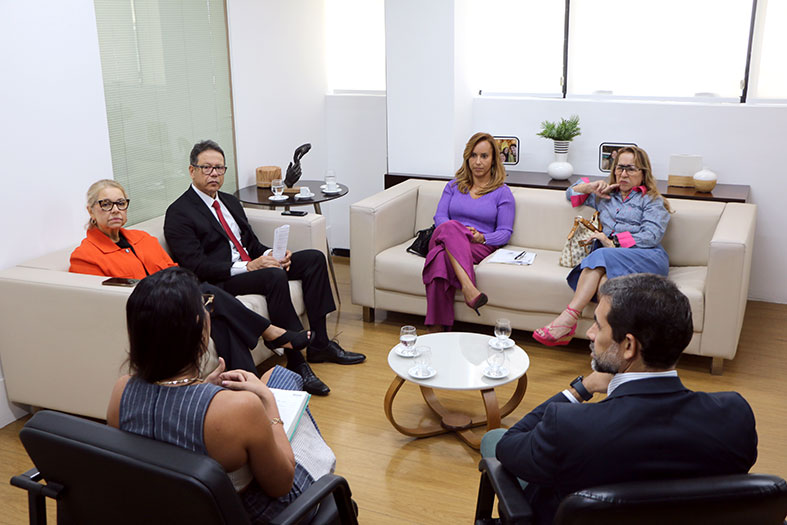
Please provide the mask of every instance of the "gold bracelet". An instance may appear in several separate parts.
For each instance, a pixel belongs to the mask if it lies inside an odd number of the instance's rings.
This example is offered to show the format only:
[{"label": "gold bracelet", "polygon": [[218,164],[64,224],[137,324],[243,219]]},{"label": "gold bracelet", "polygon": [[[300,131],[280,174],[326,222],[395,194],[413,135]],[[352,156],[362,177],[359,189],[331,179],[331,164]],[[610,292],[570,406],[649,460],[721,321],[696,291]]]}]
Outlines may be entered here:
[{"label": "gold bracelet", "polygon": [[282,419],[278,417],[274,417],[271,421],[271,425],[280,424],[283,426],[283,421]]}]

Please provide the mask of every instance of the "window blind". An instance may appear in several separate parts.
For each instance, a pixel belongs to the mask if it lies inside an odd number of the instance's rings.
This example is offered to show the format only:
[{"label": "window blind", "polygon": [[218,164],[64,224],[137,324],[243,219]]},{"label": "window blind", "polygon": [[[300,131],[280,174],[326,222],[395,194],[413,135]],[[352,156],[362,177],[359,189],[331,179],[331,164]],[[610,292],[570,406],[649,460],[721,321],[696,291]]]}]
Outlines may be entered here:
[{"label": "window blind", "polygon": [[237,188],[227,34],[224,2],[212,0],[197,2],[185,0],[95,0],[95,5],[113,169],[107,176],[123,184],[130,196],[129,225],[163,214],[167,208],[190,184],[188,155],[194,143],[204,139],[214,139],[224,150],[228,167],[222,191],[233,192]]}]

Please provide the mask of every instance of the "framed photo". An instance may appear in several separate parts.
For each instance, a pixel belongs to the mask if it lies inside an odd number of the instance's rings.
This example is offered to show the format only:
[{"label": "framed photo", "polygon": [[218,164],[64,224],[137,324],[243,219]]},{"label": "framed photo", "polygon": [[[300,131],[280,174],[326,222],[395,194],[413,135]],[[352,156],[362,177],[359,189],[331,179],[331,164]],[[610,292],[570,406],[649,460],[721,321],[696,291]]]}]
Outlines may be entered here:
[{"label": "framed photo", "polygon": [[609,172],[619,149],[628,146],[638,146],[634,143],[601,143],[599,147],[599,169],[603,172]]},{"label": "framed photo", "polygon": [[519,140],[517,137],[505,136],[496,136],[494,137],[497,142],[500,149],[501,155],[500,159],[504,165],[516,165],[519,160]]}]

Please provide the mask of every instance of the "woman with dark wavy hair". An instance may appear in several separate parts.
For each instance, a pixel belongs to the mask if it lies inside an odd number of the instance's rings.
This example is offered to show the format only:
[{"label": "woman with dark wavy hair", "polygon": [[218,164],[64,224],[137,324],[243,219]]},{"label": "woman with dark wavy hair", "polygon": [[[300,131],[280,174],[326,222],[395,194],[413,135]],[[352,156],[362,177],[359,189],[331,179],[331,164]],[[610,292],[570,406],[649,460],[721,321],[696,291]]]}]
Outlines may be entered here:
[{"label": "woman with dark wavy hair", "polygon": [[278,366],[259,378],[244,370],[224,372],[221,366],[205,378],[201,378],[199,365],[207,346],[211,328],[210,317],[204,306],[198,280],[189,270],[173,267],[158,272],[139,282],[127,300],[126,313],[129,341],[129,361],[131,374],[121,377],[114,387],[107,413],[107,423],[116,428],[172,444],[212,457],[226,470],[253,523],[266,523],[314,482],[312,474],[297,462],[282,423],[271,387],[297,390],[302,383],[301,378],[293,372]]},{"label": "woman with dark wavy hair", "polygon": [[423,281],[426,287],[427,311],[425,323],[432,330],[450,328],[454,322],[453,299],[457,288],[461,289],[466,304],[480,316],[478,309],[487,303],[488,297],[476,287],[474,266],[501,246],[507,243],[512,233],[515,210],[514,199],[510,189],[505,183],[506,175],[497,141],[489,133],[476,133],[469,140],[464,151],[462,165],[451,182],[446,185],[438,205],[434,220],[436,228],[431,238],[423,272]]}]

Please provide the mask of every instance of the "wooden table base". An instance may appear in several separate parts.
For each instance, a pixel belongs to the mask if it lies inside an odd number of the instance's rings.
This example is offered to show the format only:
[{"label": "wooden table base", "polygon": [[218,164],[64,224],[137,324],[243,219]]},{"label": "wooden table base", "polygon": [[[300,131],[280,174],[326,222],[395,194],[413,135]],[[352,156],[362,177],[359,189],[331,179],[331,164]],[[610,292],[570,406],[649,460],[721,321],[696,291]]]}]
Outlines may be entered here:
[{"label": "wooden table base", "polygon": [[527,375],[525,374],[519,378],[515,391],[503,407],[499,407],[496,394],[494,388],[480,390],[486,413],[486,417],[474,417],[461,413],[448,410],[441,404],[432,388],[420,386],[421,393],[426,403],[435,414],[440,417],[440,422],[414,427],[405,427],[396,422],[392,409],[393,401],[402,386],[406,381],[397,375],[387,390],[384,402],[384,408],[386,416],[393,426],[401,433],[408,436],[421,438],[453,432],[466,443],[475,449],[480,449],[481,436],[472,430],[475,427],[486,425],[486,431],[501,427],[501,419],[509,414],[516,408],[523,398],[527,387]]}]

